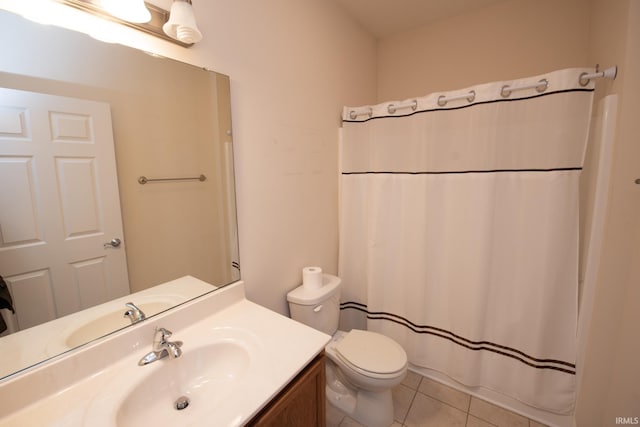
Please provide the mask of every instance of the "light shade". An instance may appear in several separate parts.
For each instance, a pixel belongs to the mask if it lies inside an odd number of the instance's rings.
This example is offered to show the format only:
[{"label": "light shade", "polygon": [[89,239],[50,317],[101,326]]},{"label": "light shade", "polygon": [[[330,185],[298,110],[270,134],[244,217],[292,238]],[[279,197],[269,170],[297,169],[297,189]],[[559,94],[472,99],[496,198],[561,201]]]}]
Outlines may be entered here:
[{"label": "light shade", "polygon": [[197,43],[202,39],[202,35],[197,26],[191,0],[174,0],[171,8],[169,21],[163,25],[163,31],[170,37],[184,43],[189,44]]},{"label": "light shade", "polygon": [[134,23],[145,23],[151,21],[151,14],[144,4],[144,0],[101,0],[102,7],[105,11],[114,16],[123,20]]}]

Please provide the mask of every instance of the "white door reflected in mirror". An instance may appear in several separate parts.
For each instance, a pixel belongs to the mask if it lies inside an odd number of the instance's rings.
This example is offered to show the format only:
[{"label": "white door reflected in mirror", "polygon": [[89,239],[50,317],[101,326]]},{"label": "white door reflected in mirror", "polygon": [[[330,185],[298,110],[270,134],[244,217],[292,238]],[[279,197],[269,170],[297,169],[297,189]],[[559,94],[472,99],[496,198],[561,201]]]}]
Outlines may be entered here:
[{"label": "white door reflected in mirror", "polygon": [[[110,106],[105,103],[10,89],[0,89],[0,203],[3,207],[0,220],[2,226],[0,268],[11,292],[16,313],[8,322],[10,332],[16,332],[113,299],[129,293],[125,248],[120,239],[114,238],[105,244],[105,236],[123,236],[113,142]],[[106,247],[119,249],[105,251]]]}]

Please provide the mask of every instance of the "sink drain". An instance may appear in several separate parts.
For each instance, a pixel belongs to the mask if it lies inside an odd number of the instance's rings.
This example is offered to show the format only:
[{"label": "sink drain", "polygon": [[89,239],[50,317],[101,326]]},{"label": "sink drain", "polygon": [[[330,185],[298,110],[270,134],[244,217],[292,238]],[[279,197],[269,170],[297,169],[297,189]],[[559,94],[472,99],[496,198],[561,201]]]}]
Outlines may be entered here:
[{"label": "sink drain", "polygon": [[183,397],[179,397],[175,402],[174,405],[177,410],[182,410],[188,407],[190,402],[189,398],[185,396],[181,396]]}]

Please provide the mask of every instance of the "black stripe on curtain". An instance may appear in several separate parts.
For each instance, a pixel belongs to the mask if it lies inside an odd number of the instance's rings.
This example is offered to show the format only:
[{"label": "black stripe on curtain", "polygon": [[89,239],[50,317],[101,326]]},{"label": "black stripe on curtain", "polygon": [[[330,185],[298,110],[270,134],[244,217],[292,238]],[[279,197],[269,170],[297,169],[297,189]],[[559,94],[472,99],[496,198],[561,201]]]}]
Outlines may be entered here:
[{"label": "black stripe on curtain", "polygon": [[369,311],[367,305],[351,301],[340,304],[340,310],[353,309],[366,313],[367,319],[376,320],[389,321],[403,326],[409,329],[415,333],[433,335],[450,341],[458,345],[474,351],[490,351],[514,359],[531,367],[538,369],[549,369],[558,371],[572,375],[576,375],[576,368],[575,364],[555,359],[542,359],[531,356],[517,349],[486,341],[473,341],[463,337],[445,329],[427,325],[419,325],[401,316],[392,313],[382,312],[373,312]]},{"label": "black stripe on curtain", "polygon": [[569,171],[581,171],[583,167],[566,167],[562,168],[534,169],[504,169],[482,170],[443,171],[361,171],[341,172],[342,175],[352,175],[375,174],[396,174],[419,175],[457,174],[491,173],[508,173],[531,172],[538,172],[542,173],[546,172]]}]

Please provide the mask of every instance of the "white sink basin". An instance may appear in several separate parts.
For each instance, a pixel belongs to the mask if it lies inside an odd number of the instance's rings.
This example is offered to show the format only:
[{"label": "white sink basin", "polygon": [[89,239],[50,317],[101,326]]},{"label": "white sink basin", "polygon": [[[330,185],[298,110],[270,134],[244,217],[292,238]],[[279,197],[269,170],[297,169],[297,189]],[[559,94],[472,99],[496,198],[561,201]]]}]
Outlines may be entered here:
[{"label": "white sink basin", "polygon": [[[185,425],[186,421],[205,413],[233,390],[246,376],[250,369],[252,353],[246,343],[232,340],[216,342],[206,346],[194,349],[184,348],[182,356],[174,360],[164,359],[156,363],[163,365],[138,383],[124,398],[116,414],[117,425],[121,427],[151,425]],[[181,410],[175,409],[178,398],[188,402],[188,406]]]},{"label": "white sink basin", "polygon": [[[330,337],[249,301],[244,297],[244,283],[238,282],[179,306],[64,355],[11,381],[0,382],[0,394],[4,399],[0,409],[0,427],[29,426],[49,427],[68,426],[114,427],[141,426],[204,426],[237,427],[245,425],[308,363],[324,348]],[[163,358],[142,367],[137,364],[151,349],[156,329],[161,327],[173,332],[170,341],[182,341],[182,355],[175,359]],[[191,401],[183,410],[175,410],[175,401],[184,396]],[[112,313],[114,306],[88,319],[83,318],[79,326],[84,326],[101,315]],[[145,303],[137,298],[136,305]]]},{"label": "white sink basin", "polygon": [[[256,387],[256,379],[264,376],[266,367],[262,359],[267,343],[257,334],[241,327],[207,327],[196,335],[174,332],[169,341],[183,341],[181,356],[171,360],[168,356],[143,366],[138,366],[137,359],[146,353],[139,353],[137,357],[119,368],[119,374],[101,390],[98,398],[90,404],[88,410],[94,427],[111,426],[124,427],[154,425],[161,426],[170,425],[177,426],[208,425],[201,420],[209,420],[213,408],[225,408],[234,404],[248,390]],[[178,410],[175,403],[179,400],[188,400],[188,406]],[[147,351],[151,350],[151,345],[142,347]]]}]

